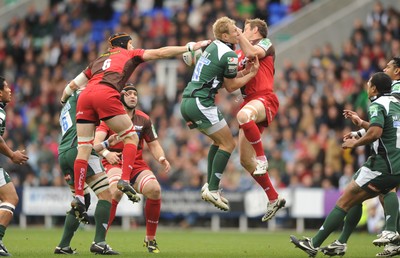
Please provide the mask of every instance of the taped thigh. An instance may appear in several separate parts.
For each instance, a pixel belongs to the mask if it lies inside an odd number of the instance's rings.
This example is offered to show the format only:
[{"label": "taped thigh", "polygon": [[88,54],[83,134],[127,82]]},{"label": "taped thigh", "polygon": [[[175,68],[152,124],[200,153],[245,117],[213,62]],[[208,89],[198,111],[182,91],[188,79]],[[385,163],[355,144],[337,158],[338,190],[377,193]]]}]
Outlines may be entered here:
[{"label": "taped thigh", "polygon": [[107,172],[107,176],[109,181],[109,185],[111,185],[117,183],[121,177],[121,173],[122,173],[120,169],[116,167],[111,167]]},{"label": "taped thigh", "polygon": [[12,214],[14,213],[15,207],[14,205],[8,202],[2,202],[0,205],[0,211],[4,211],[8,212]]},{"label": "taped thigh", "polygon": [[153,174],[149,174],[142,177],[142,178],[139,183],[138,186],[139,193],[143,193],[143,190],[146,184],[154,180],[156,180],[158,182],[156,178]]},{"label": "taped thigh", "polygon": [[109,188],[109,182],[107,177],[105,173],[102,175],[90,182],[88,184],[92,190],[93,190],[96,195],[98,195]]},{"label": "taped thigh", "polygon": [[118,134],[119,139],[122,140],[125,138],[133,135],[137,133],[136,132],[133,125],[131,127],[125,130],[123,130],[120,132]]},{"label": "taped thigh", "polygon": [[92,135],[93,136],[85,137],[79,137],[78,135],[78,148],[81,147],[91,147],[92,149],[94,141],[94,136]]}]

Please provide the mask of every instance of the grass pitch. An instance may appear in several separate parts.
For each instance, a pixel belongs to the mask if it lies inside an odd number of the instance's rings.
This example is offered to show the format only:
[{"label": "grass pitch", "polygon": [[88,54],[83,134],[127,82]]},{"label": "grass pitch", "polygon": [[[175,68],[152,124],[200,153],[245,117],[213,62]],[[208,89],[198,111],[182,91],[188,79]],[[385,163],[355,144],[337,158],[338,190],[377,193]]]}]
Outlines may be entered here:
[{"label": "grass pitch", "polygon": [[[113,248],[121,253],[120,257],[147,257],[151,256],[176,258],[183,257],[215,258],[226,257],[271,257],[275,258],[284,257],[294,258],[299,257],[308,257],[305,253],[289,242],[289,235],[293,234],[299,237],[303,235],[312,236],[316,231],[307,232],[303,234],[298,234],[293,231],[262,231],[258,229],[244,233],[233,230],[224,230],[220,232],[213,232],[206,230],[187,230],[164,228],[158,229],[157,240],[162,253],[156,254],[147,254],[147,249],[142,246],[145,230],[141,228],[136,230],[126,231],[112,228],[108,234],[107,241]],[[33,228],[23,230],[15,227],[11,227],[7,230],[4,242],[10,253],[15,257],[56,257],[53,252],[61,237],[62,229],[58,228],[53,229]],[[355,233],[350,239],[345,257],[358,257],[362,258],[373,257],[384,248],[372,246],[372,240],[377,236],[365,233]],[[94,234],[94,229],[79,229],[75,235],[71,245],[79,253],[74,257],[93,257],[89,250]],[[338,234],[332,234],[323,245],[328,244],[337,238]],[[321,252],[316,257],[326,257]]]}]

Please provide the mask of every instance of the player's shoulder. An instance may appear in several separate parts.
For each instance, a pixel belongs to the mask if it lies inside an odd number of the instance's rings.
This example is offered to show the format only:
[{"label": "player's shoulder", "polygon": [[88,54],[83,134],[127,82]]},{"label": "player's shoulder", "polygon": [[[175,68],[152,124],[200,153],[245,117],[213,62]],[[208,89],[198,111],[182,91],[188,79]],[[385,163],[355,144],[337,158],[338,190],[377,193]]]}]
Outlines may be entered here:
[{"label": "player's shoulder", "polygon": [[268,38],[263,38],[256,44],[259,46],[265,49],[266,50],[271,49],[269,48],[273,48],[273,45],[270,39]]},{"label": "player's shoulder", "polygon": [[395,107],[391,104],[393,104],[393,102],[397,109],[398,104],[399,106],[399,101],[396,97],[389,95],[384,95],[386,96],[382,96],[372,102],[368,108],[370,113],[375,114],[380,109],[384,109],[386,113],[389,113],[389,109]]},{"label": "player's shoulder", "polygon": [[144,112],[140,110],[136,109],[135,111],[135,115],[138,116],[140,116],[146,119],[150,119],[149,115]]}]

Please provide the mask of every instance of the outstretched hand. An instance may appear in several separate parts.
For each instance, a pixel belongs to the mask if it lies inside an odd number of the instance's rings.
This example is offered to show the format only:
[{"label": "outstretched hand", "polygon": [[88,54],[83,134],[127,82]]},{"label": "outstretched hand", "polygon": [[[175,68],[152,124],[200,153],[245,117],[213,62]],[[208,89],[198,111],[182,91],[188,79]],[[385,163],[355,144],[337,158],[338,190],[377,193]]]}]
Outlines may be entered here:
[{"label": "outstretched hand", "polygon": [[346,119],[351,119],[352,123],[358,126],[361,126],[363,120],[362,120],[356,112],[349,110],[345,110],[344,109],[343,114]]},{"label": "outstretched hand", "polygon": [[191,51],[195,51],[201,48],[208,46],[210,43],[211,45],[211,40],[201,40],[203,41],[194,42],[196,43],[190,42],[188,44],[188,50]]},{"label": "outstretched hand", "polygon": [[164,159],[160,161],[161,164],[164,168],[164,173],[168,173],[170,170],[170,164],[168,160],[166,159]]},{"label": "outstretched hand", "polygon": [[13,163],[22,165],[22,164],[26,163],[29,158],[26,154],[25,156],[25,150],[19,151],[18,149],[16,152],[15,150],[10,158],[11,159]]}]

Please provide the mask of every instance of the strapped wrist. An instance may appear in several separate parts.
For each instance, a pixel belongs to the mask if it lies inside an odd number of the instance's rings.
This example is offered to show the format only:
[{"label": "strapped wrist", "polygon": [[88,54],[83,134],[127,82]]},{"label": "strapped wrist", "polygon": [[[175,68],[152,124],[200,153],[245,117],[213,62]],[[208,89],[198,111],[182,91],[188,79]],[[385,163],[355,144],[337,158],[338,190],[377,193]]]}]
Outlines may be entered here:
[{"label": "strapped wrist", "polygon": [[106,149],[106,151],[105,149],[102,153],[102,155],[105,159],[106,157],[110,152],[110,151]]},{"label": "strapped wrist", "polygon": [[194,51],[194,47],[195,43],[194,42],[190,42],[186,44],[187,50],[188,51],[193,52]]},{"label": "strapped wrist", "polygon": [[69,82],[65,88],[65,91],[66,95],[70,96],[73,94],[74,90],[71,89],[70,84]]},{"label": "strapped wrist", "polygon": [[101,146],[102,144],[103,149],[107,149],[109,146],[110,145],[108,140],[104,140],[106,141],[101,142]]}]

